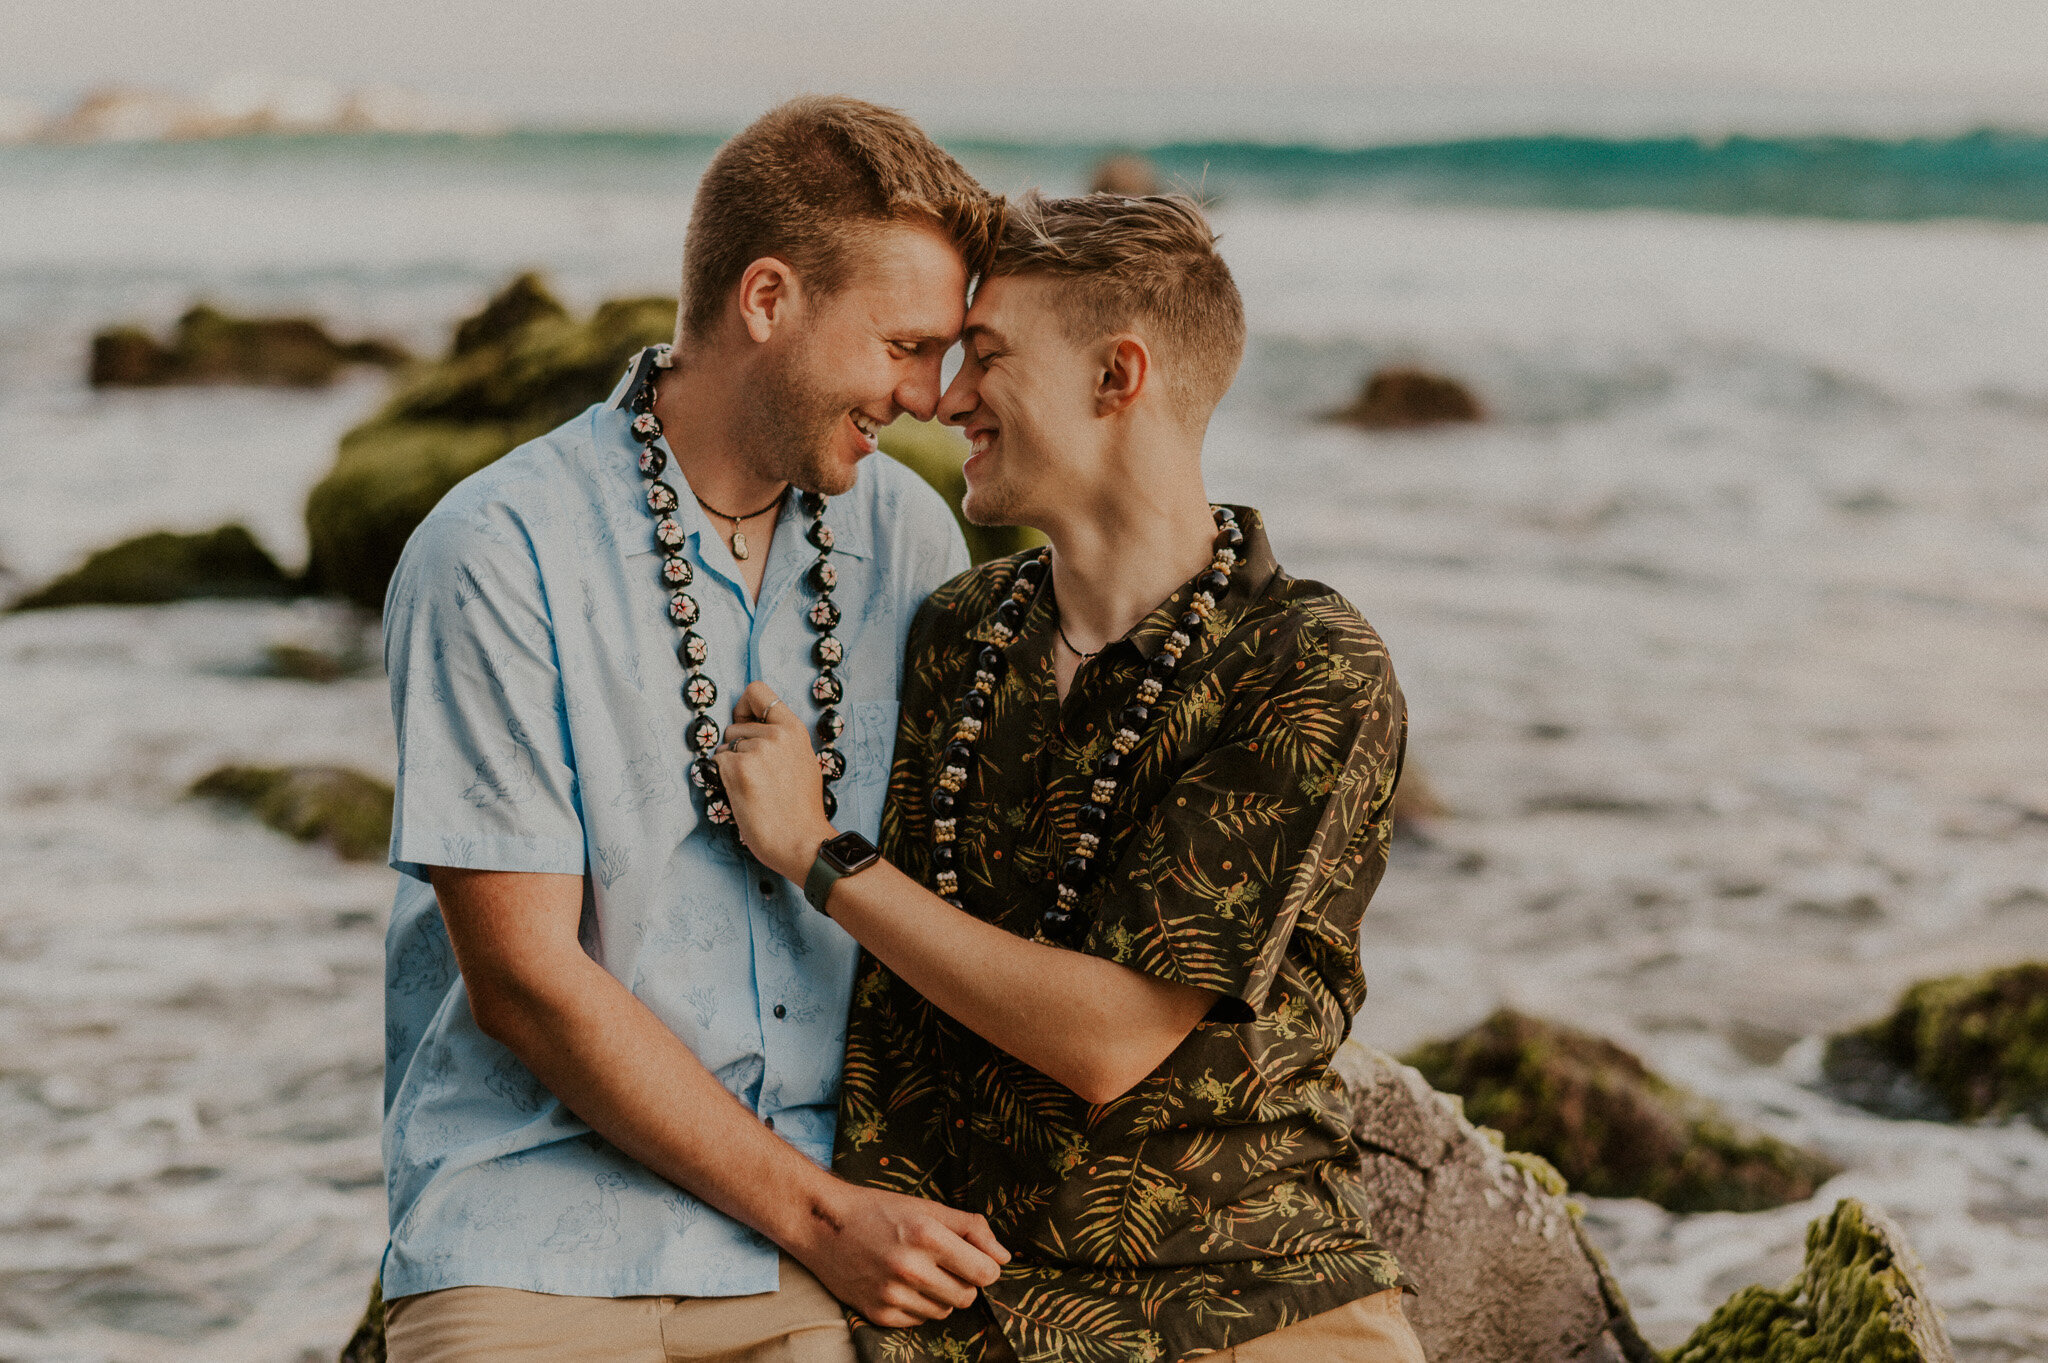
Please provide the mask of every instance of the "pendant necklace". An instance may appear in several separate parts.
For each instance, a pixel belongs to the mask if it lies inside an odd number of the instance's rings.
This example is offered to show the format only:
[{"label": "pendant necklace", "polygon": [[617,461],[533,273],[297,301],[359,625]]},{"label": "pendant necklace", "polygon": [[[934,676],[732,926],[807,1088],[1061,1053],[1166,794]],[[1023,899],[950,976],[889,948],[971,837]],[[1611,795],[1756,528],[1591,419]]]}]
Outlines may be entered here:
[{"label": "pendant necklace", "polygon": [[[1090,923],[1080,906],[1081,893],[1092,880],[1124,769],[1154,718],[1156,705],[1187,652],[1226,593],[1245,538],[1230,507],[1216,506],[1211,508],[1218,528],[1211,565],[1197,580],[1189,605],[1149,663],[1132,702],[1119,712],[1110,748],[1097,763],[1087,802],[1078,812],[1079,833],[1072,850],[1062,859],[1056,878],[1055,901],[1040,914],[1039,938],[1062,946],[1079,947]],[[964,791],[997,684],[1008,665],[1006,650],[1049,577],[1052,553],[1047,548],[1019,565],[1009,596],[996,609],[992,632],[997,640],[979,648],[973,680],[961,701],[953,733],[942,753],[940,771],[931,796],[933,889],[952,907],[965,908],[959,893],[958,818]]]},{"label": "pendant necklace", "polygon": [[[654,412],[656,375],[673,364],[671,346],[653,346],[653,362],[635,361],[645,372],[628,399],[631,435],[641,444],[637,465],[645,480],[645,502],[654,519],[653,533],[661,558],[660,577],[670,594],[667,612],[672,623],[683,630],[677,652],[685,670],[682,696],[692,715],[684,734],[692,753],[690,781],[703,795],[708,822],[730,826],[734,817],[712,754],[721,739],[720,725],[706,713],[718,698],[718,687],[704,669],[710,655],[707,641],[692,628],[700,618],[700,606],[687,590],[695,573],[683,550],[687,536],[673,514],[680,505],[676,492],[662,477],[668,457],[657,445],[663,427]],[[837,800],[830,786],[846,773],[847,761],[836,745],[846,726],[839,705],[845,693],[838,669],[845,659],[844,644],[834,633],[842,614],[831,598],[838,576],[830,559],[835,537],[823,518],[827,499],[809,491],[800,493],[801,507],[811,520],[804,537],[819,552],[804,579],[816,595],[806,614],[817,635],[810,654],[817,671],[809,691],[821,710],[814,730],[822,745],[816,755],[824,778],[823,805],[828,818],[836,814]],[[745,542],[735,531],[733,549],[737,558],[747,558]]]},{"label": "pendant necklace", "polygon": [[755,512],[737,516],[722,512],[713,507],[700,496],[693,495],[702,509],[714,517],[729,522],[733,528],[729,538],[730,549],[737,560],[747,560],[750,556],[749,544],[741,528],[743,523],[780,509],[788,490],[786,486],[770,503]]}]

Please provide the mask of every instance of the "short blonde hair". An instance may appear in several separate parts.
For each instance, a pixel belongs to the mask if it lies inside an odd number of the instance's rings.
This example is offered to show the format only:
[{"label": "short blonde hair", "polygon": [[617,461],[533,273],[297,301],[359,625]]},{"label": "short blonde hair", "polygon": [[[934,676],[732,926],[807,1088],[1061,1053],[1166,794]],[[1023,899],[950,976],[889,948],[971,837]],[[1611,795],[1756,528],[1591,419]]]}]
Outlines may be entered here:
[{"label": "short blonde hair", "polygon": [[1201,425],[1230,386],[1243,357],[1246,330],[1242,300],[1228,268],[1216,250],[1216,236],[1197,202],[1182,194],[1134,197],[1103,193],[1050,200],[1033,191],[1007,207],[989,277],[1043,275],[1058,279],[1065,330],[1072,339],[1085,343],[1127,328],[1142,331],[1159,358],[1168,394],[1189,424]]},{"label": "short blonde hair", "polygon": [[827,296],[845,284],[853,270],[853,255],[866,233],[891,222],[925,223],[943,232],[960,252],[972,276],[986,271],[1001,207],[997,201],[905,114],[845,96],[803,96],[776,107],[724,144],[715,155],[698,186],[685,244],[680,334],[686,339],[704,339],[714,330],[732,288],[750,263],[769,254],[789,262],[810,291]]}]

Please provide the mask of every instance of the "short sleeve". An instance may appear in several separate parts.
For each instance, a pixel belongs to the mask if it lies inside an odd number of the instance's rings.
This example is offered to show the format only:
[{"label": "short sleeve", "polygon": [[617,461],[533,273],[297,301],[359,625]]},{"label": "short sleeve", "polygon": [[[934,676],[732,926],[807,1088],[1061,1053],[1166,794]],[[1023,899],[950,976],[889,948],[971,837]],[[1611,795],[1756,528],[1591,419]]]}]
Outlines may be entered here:
[{"label": "short sleeve", "polygon": [[1216,740],[1186,766],[1085,904],[1095,919],[1083,950],[1159,977],[1221,994],[1217,1020],[1247,1021],[1261,1007],[1296,929],[1325,914],[1339,897],[1369,897],[1384,869],[1391,801],[1405,743],[1405,710],[1382,643],[1353,613],[1348,625],[1296,619],[1239,680]]},{"label": "short sleeve", "polygon": [[585,866],[585,844],[553,632],[536,555],[515,513],[494,503],[459,512],[445,503],[409,541],[387,596],[384,633],[399,761],[390,858],[395,870],[423,880],[428,866],[580,874]]}]

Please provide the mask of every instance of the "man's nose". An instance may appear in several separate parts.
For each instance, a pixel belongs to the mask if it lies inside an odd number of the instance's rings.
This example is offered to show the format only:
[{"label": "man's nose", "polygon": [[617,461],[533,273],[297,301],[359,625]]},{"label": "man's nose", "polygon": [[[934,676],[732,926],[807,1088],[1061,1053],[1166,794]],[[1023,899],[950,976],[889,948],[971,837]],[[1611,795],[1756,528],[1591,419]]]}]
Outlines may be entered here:
[{"label": "man's nose", "polygon": [[938,401],[937,416],[942,423],[962,427],[978,407],[978,387],[969,365],[964,364]]},{"label": "man's nose", "polygon": [[897,405],[920,421],[930,421],[940,403],[942,354],[921,357],[906,380],[898,386],[895,396]]}]

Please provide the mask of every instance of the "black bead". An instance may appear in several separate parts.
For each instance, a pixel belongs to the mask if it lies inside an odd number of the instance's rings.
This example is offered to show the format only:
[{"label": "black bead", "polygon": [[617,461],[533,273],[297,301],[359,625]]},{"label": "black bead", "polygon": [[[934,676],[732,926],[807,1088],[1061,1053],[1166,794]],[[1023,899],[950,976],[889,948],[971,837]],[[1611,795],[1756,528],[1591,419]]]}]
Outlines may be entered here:
[{"label": "black bead", "polygon": [[1163,682],[1171,678],[1177,669],[1178,661],[1173,654],[1162,651],[1151,659],[1147,670],[1152,677]]},{"label": "black bead", "polygon": [[1025,604],[1014,600],[1005,600],[996,610],[997,620],[1014,632],[1021,623],[1026,612]]},{"label": "black bead", "polygon": [[931,850],[931,858],[933,867],[938,870],[951,870],[956,867],[958,858],[955,843],[942,843],[934,846]]},{"label": "black bead", "polygon": [[1123,755],[1112,748],[1106,752],[1097,763],[1096,772],[1098,776],[1114,776],[1120,771],[1123,764]]},{"label": "black bead", "polygon": [[814,644],[812,655],[814,665],[821,668],[837,666],[844,656],[844,645],[829,633],[820,636]]},{"label": "black bead", "polygon": [[819,752],[821,773],[826,781],[836,781],[843,778],[847,769],[847,763],[843,753],[834,746],[827,744]]},{"label": "black bead", "polygon": [[1245,542],[1245,537],[1243,531],[1233,523],[1225,528],[1220,538],[1222,546],[1235,550],[1241,550]]},{"label": "black bead", "polygon": [[964,902],[958,895],[953,896],[942,896],[942,901],[951,907],[956,910],[964,910]]},{"label": "black bead", "polygon": [[843,685],[837,675],[829,668],[821,669],[814,684],[813,697],[817,702],[826,705],[837,705],[843,698]]},{"label": "black bead", "polygon": [[1070,946],[1081,937],[1079,917],[1057,907],[1050,907],[1042,912],[1041,923],[1045,936],[1051,941],[1062,946]]},{"label": "black bead", "polygon": [[812,546],[824,552],[830,552],[829,548],[822,541],[835,538],[822,521],[815,521],[805,530],[805,538]]},{"label": "black bead", "polygon": [[1021,564],[1017,571],[1017,577],[1034,588],[1043,581],[1047,568],[1046,561],[1041,557],[1034,556]]},{"label": "black bead", "polygon": [[956,741],[947,745],[942,754],[942,758],[945,765],[966,768],[973,760],[973,749],[967,743]]},{"label": "black bead", "polygon": [[834,630],[841,622],[842,614],[838,606],[828,597],[822,596],[812,607],[813,614],[809,616],[814,627],[822,631]]},{"label": "black bead", "polygon": [[957,807],[957,799],[953,793],[942,788],[936,788],[932,793],[930,799],[930,807],[935,816],[941,818],[951,818]]},{"label": "black bead", "polygon": [[1099,837],[1107,827],[1109,816],[1105,807],[1091,802],[1081,807],[1076,817],[1082,831],[1096,833]]},{"label": "black bead", "polygon": [[800,497],[800,504],[805,514],[815,518],[823,514],[827,500],[821,495],[814,492],[804,491]]},{"label": "black bead", "polygon": [[1198,590],[1205,591],[1215,598],[1220,600],[1229,588],[1229,576],[1218,570],[1211,570],[1202,575],[1197,581]]},{"label": "black bead", "polygon": [[692,751],[701,754],[708,753],[718,740],[719,732],[717,724],[711,720],[701,716],[686,728],[686,739]]},{"label": "black bead", "polygon": [[836,572],[825,558],[821,558],[815,562],[806,574],[806,582],[812,590],[820,593],[832,590],[836,583]]},{"label": "black bead", "polygon": [[1227,506],[1218,506],[1213,509],[1214,519],[1219,526],[1235,523],[1236,517],[1234,510]]},{"label": "black bead", "polygon": [[845,726],[844,718],[837,709],[829,706],[821,712],[814,730],[823,743],[835,743],[843,734]]},{"label": "black bead", "polygon": [[1183,614],[1177,622],[1177,629],[1191,638],[1199,637],[1204,628],[1204,619],[1199,613],[1191,610]]},{"label": "black bead", "polygon": [[1088,858],[1076,855],[1067,857],[1062,864],[1060,874],[1061,881],[1078,889],[1084,884],[1091,874],[1092,866]]},{"label": "black bead", "polygon": [[1007,656],[1001,649],[992,644],[984,644],[977,656],[977,663],[980,669],[986,671],[1000,679],[1007,665]]},{"label": "black bead", "polygon": [[690,768],[691,780],[699,788],[716,794],[723,786],[716,764],[708,757],[699,757],[693,761]]},{"label": "black bead", "polygon": [[1150,710],[1146,705],[1134,702],[1123,709],[1118,718],[1119,726],[1142,733],[1150,717]]},{"label": "black bead", "polygon": [[986,716],[988,709],[988,696],[979,690],[969,690],[963,698],[963,710],[969,717],[981,719]]},{"label": "black bead", "polygon": [[832,790],[828,787],[822,792],[824,813],[829,820],[836,814],[838,807],[838,801]]}]

